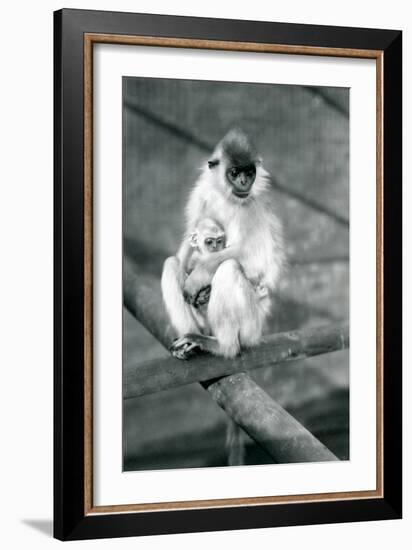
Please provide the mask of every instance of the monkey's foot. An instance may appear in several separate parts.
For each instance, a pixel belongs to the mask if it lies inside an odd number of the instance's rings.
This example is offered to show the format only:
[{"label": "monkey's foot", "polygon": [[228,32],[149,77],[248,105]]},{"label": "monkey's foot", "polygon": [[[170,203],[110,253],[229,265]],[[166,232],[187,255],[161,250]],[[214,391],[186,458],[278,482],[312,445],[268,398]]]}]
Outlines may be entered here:
[{"label": "monkey's foot", "polygon": [[172,355],[177,358],[181,360],[186,360],[195,355],[197,351],[201,349],[200,343],[196,342],[196,338],[191,338],[197,335],[185,335],[185,336],[175,339],[169,349]]}]

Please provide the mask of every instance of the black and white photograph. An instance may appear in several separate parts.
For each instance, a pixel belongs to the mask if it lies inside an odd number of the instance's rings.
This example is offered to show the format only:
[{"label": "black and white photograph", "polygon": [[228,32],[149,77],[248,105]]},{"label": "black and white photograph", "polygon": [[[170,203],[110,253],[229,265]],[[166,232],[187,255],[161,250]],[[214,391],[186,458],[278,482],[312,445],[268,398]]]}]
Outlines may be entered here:
[{"label": "black and white photograph", "polygon": [[349,152],[350,88],[123,76],[123,90],[123,294],[123,471],[134,471],[350,460],[349,405],[350,394],[349,331]]},{"label": "black and white photograph", "polygon": [[56,0],[37,3],[25,1],[3,5],[1,123],[5,154],[1,161],[2,311],[1,380],[1,548],[51,550],[68,541],[71,549],[161,550],[260,549],[347,550],[364,542],[374,550],[405,549],[412,536],[412,476],[405,475],[405,458],[412,456],[411,403],[403,376],[412,358],[412,291],[412,255],[407,240],[412,231],[411,155],[404,155],[412,129],[412,112],[404,89],[412,89],[412,53],[412,22],[405,2],[367,4],[352,0],[337,4],[321,0],[286,2],[192,2],[75,0],[65,7]]}]

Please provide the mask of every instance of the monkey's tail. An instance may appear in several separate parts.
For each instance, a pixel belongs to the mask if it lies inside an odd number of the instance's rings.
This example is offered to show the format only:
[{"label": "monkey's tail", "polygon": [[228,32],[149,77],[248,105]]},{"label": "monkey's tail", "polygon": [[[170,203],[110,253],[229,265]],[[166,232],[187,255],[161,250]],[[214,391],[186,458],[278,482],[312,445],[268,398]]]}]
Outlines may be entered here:
[{"label": "monkey's tail", "polygon": [[226,447],[228,455],[228,465],[230,466],[241,465],[245,463],[245,443],[241,429],[236,422],[231,419],[230,418],[227,426],[226,439]]}]

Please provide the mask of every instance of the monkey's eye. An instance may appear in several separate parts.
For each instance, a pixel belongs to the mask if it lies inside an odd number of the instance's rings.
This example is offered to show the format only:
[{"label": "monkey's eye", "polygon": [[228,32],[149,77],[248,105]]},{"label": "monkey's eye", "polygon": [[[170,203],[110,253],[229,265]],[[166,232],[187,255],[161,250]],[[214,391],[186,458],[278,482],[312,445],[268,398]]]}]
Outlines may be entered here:
[{"label": "monkey's eye", "polygon": [[211,246],[213,242],[213,241],[214,240],[209,238],[205,240],[205,243],[207,246]]},{"label": "monkey's eye", "polygon": [[230,174],[232,178],[236,178],[237,177],[239,172],[236,168],[232,168],[230,171]]},{"label": "monkey's eye", "polygon": [[216,244],[220,246],[222,243],[222,238],[218,238],[216,242],[218,243]]}]

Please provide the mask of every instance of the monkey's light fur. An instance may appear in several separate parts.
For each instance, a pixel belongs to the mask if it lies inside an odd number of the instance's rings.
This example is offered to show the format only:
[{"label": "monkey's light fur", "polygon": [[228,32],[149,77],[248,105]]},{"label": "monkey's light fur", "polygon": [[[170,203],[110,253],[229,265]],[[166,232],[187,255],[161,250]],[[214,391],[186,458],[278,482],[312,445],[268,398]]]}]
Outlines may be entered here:
[{"label": "monkey's light fur", "polygon": [[[269,176],[245,134],[239,130],[231,130],[218,144],[212,156],[213,162],[212,167],[206,163],[192,190],[186,206],[186,234],[191,233],[201,218],[211,218],[223,227],[226,237],[226,249],[211,255],[215,268],[203,271],[203,279],[198,279],[198,269],[188,278],[182,269],[182,263],[188,244],[183,242],[176,257],[168,258],[165,263],[162,278],[162,289],[165,305],[171,321],[179,336],[191,333],[184,341],[185,346],[190,339],[200,347],[213,353],[227,357],[232,357],[239,353],[241,348],[256,345],[260,342],[266,320],[271,309],[271,293],[276,290],[281,274],[285,259],[281,224],[276,214]],[[256,166],[256,178],[247,198],[235,197],[226,178],[226,171],[230,166],[252,164]],[[202,329],[197,322],[193,306],[186,303],[183,297],[183,289],[195,296],[208,283],[212,288],[207,309],[207,318],[211,334],[214,338],[202,336]],[[204,273],[209,273],[211,280],[205,281]],[[258,288],[267,290],[263,294]]]}]

